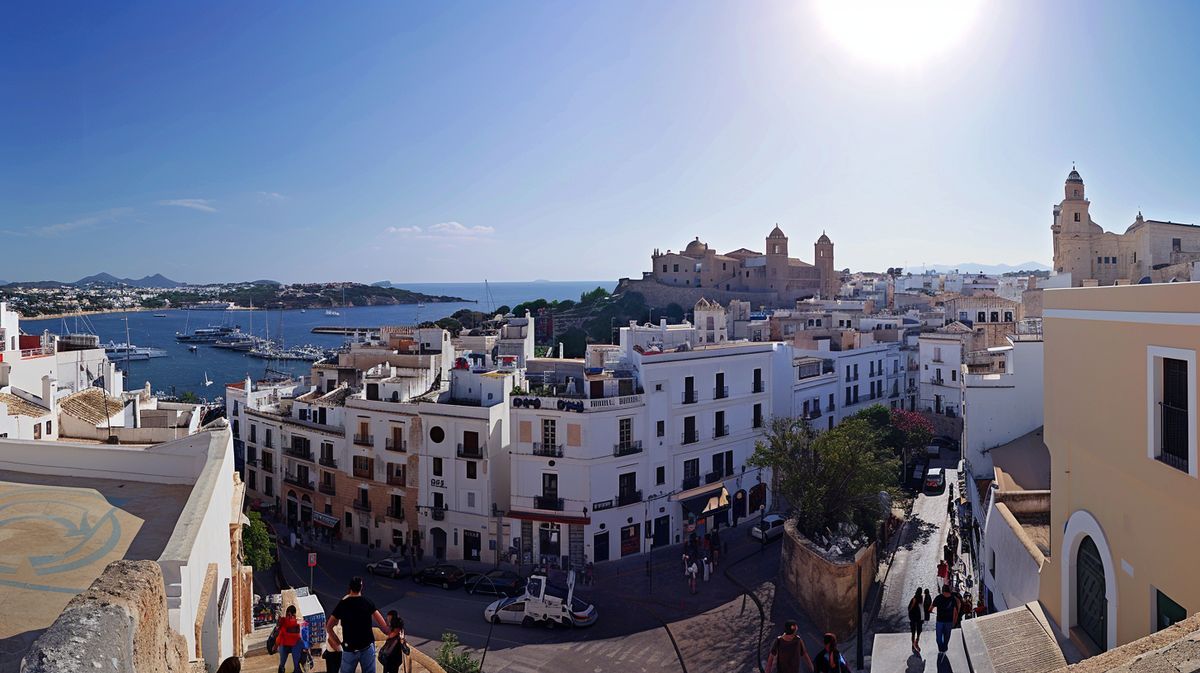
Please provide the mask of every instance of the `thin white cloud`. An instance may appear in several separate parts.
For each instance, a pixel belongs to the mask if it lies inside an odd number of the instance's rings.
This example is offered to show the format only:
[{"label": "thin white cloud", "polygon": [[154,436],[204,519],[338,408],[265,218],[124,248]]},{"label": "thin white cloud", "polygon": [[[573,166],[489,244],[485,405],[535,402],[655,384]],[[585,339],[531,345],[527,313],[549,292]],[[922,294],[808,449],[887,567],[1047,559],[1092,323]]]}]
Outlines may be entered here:
[{"label": "thin white cloud", "polygon": [[217,209],[211,205],[211,201],[207,199],[195,198],[186,198],[184,199],[171,199],[157,201],[158,205],[167,206],[182,207],[208,213],[217,212]]},{"label": "thin white cloud", "polygon": [[29,227],[21,232],[9,232],[21,235],[30,235],[44,237],[55,237],[65,235],[78,230],[115,223],[120,218],[134,212],[131,207],[115,208],[67,221]]},{"label": "thin white cloud", "polygon": [[385,231],[390,234],[419,234],[423,230],[418,226],[402,227],[388,226]]},{"label": "thin white cloud", "polygon": [[471,237],[492,235],[495,231],[493,227],[481,225],[467,226],[457,222],[451,221],[435,224],[429,227],[429,231],[432,235],[449,236],[464,236]]},{"label": "thin white cloud", "polygon": [[279,202],[286,201],[288,197],[282,193],[263,191],[259,191],[255,193],[264,201]]}]

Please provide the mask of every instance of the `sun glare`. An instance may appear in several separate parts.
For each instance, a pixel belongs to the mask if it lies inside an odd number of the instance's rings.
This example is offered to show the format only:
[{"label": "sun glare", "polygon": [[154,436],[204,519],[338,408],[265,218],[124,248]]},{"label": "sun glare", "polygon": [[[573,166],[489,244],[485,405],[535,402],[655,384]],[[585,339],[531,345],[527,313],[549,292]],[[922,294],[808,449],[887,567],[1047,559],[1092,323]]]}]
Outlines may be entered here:
[{"label": "sun glare", "polygon": [[982,0],[815,0],[814,5],[818,20],[833,40],[855,57],[879,65],[902,68],[920,65],[944,54],[963,39],[978,15]]}]

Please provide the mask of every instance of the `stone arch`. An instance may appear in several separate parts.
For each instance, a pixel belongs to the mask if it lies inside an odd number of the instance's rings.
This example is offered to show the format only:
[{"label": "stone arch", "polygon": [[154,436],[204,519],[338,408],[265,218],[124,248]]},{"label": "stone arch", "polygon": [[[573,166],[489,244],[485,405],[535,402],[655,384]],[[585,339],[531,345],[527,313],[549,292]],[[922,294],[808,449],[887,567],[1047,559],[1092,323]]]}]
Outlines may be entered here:
[{"label": "stone arch", "polygon": [[1069,519],[1062,540],[1060,559],[1062,559],[1060,571],[1061,591],[1061,619],[1060,628],[1065,638],[1070,636],[1070,629],[1077,625],[1077,599],[1078,557],[1080,546],[1086,538],[1090,538],[1095,545],[1104,569],[1107,629],[1105,648],[1117,647],[1117,621],[1118,599],[1117,582],[1113,556],[1102,527],[1092,514],[1085,510],[1076,510]]}]

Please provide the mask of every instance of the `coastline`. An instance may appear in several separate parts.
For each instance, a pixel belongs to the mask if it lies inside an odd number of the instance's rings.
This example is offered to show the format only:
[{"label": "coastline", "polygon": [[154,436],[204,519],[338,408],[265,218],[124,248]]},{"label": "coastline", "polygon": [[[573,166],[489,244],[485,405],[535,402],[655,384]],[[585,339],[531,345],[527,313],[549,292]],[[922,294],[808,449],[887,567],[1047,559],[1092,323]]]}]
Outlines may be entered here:
[{"label": "coastline", "polygon": [[103,315],[109,314],[126,313],[148,312],[170,310],[168,309],[134,308],[125,308],[121,309],[105,309],[99,310],[77,311],[67,313],[47,314],[43,314],[35,316],[26,316],[22,315],[21,320],[26,321],[35,321],[68,318],[78,316]]}]

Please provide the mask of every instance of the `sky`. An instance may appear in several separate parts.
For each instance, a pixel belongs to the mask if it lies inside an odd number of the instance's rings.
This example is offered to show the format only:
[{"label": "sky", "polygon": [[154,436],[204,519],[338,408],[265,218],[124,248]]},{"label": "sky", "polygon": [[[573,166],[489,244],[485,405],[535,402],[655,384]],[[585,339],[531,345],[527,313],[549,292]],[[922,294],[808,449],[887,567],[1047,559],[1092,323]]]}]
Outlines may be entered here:
[{"label": "sky", "polygon": [[854,2],[614,2],[385,2],[25,3],[6,7],[0,43],[0,280],[73,279],[101,271],[135,277],[158,272],[189,283],[248,279],[424,282],[610,279],[640,276],[654,248],[679,250],[696,236],[718,249],[758,248],[776,223],[791,237],[791,254],[811,261],[813,241],[824,231],[834,240],[837,267],[864,270],[938,263],[1050,263],[1050,213],[1074,161],[1087,184],[1094,219],[1109,230],[1123,231],[1140,209],[1148,219],[1200,221],[1200,125],[1195,121],[1200,88],[1200,6],[1195,3],[992,0],[920,0],[900,13]]}]

